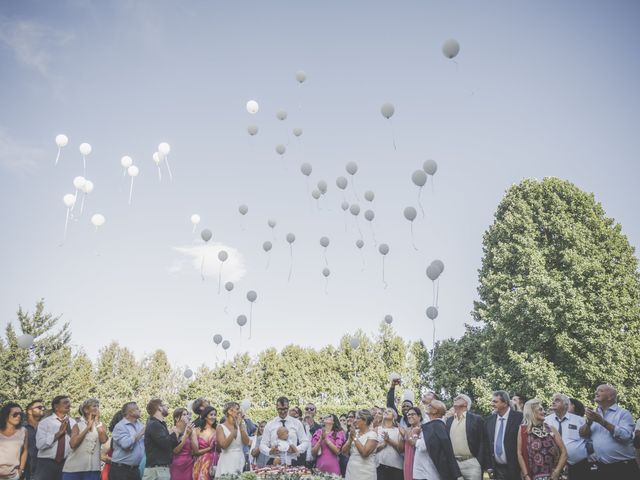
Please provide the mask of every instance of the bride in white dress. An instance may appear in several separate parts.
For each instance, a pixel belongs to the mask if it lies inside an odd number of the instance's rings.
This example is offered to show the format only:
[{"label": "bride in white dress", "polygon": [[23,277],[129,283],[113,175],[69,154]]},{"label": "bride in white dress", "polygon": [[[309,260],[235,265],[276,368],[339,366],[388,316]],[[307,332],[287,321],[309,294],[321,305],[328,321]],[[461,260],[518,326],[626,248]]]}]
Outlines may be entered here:
[{"label": "bride in white dress", "polygon": [[376,468],[376,458],[375,451],[378,444],[378,434],[369,427],[373,420],[373,416],[369,410],[359,410],[356,415],[353,425],[349,428],[349,436],[342,448],[342,454],[349,454],[349,459],[345,475],[345,480],[376,480],[377,475]]},{"label": "bride in white dress", "polygon": [[239,474],[243,471],[245,464],[245,457],[243,451],[243,445],[249,445],[250,441],[246,430],[246,426],[243,418],[240,412],[240,405],[236,402],[229,402],[224,405],[223,412],[225,416],[224,422],[219,424],[216,429],[217,445],[221,448],[221,452],[216,469],[215,474],[216,479],[225,474]]}]

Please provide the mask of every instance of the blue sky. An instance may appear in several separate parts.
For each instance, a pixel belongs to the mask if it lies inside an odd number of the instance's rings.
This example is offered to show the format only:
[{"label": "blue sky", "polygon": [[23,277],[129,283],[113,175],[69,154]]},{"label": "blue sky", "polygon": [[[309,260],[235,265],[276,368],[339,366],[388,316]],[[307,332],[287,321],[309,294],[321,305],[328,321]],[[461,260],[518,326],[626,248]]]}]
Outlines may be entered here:
[{"label": "blue sky", "polygon": [[[4,234],[0,238],[0,261],[3,273],[0,306],[3,324],[14,318],[18,304],[28,308],[44,296],[48,309],[72,324],[73,342],[95,357],[99,348],[114,339],[141,355],[163,347],[175,364],[194,366],[215,361],[212,336],[218,332],[233,343],[228,353],[297,344],[320,347],[358,329],[374,333],[386,313],[394,316],[394,328],[407,339],[434,340],[424,310],[433,302],[425,268],[436,257],[446,264],[440,285],[437,338],[461,335],[475,299],[482,237],[506,188],[524,178],[562,177],[595,194],[637,248],[640,238],[638,217],[639,81],[640,7],[634,1],[510,2],[336,2],[4,1],[0,5],[0,211]],[[232,294],[219,295],[215,256],[210,261],[211,273],[203,283],[198,266],[202,242],[188,219],[195,212],[213,233],[211,254],[224,247],[233,255],[222,271],[223,280],[236,278]],[[63,246],[64,194],[73,193],[72,178],[83,173],[78,144],[90,142],[87,177],[95,183],[82,215],[73,218]],[[362,211],[358,219],[364,240],[365,270],[354,242],[360,237],[354,219],[340,210],[343,194],[334,184],[348,160],[358,162],[355,185]],[[403,207],[419,205],[410,174],[429,158],[437,160],[440,170],[421,194],[427,215],[418,217],[413,225],[418,252],[413,249]],[[152,155],[162,140],[171,143],[172,183],[165,173],[160,183]],[[317,207],[298,168],[303,161],[313,164],[309,190],[323,178],[330,188]],[[259,292],[253,311],[253,338],[241,337],[235,316],[249,313],[246,291]],[[130,185],[118,161],[129,154],[141,171],[134,184],[132,206],[126,204]],[[455,37],[462,47],[455,64],[443,57],[441,44]],[[378,242],[388,243],[391,250],[385,259],[386,290],[382,281],[382,258],[373,245],[372,225]],[[378,111],[385,101],[396,105],[392,120],[397,150],[392,147],[391,126]],[[324,234],[332,240],[326,254],[331,272],[325,294],[324,259],[319,240]],[[66,133],[70,140],[55,168],[55,135]],[[107,223],[96,232],[89,220],[93,213],[103,213]],[[294,232],[292,279],[289,283],[290,251],[284,237]],[[250,98],[259,101],[260,111],[253,117],[244,108]],[[261,244],[273,241],[269,269]],[[300,87],[294,78],[297,70],[305,70],[308,80]],[[361,216],[369,207],[377,215],[371,226]],[[361,196],[369,188],[377,195],[370,205]],[[250,123],[261,129],[255,138],[246,133]],[[274,153],[279,143],[288,145],[283,158]],[[285,122],[274,117],[279,108],[289,112]],[[245,218],[237,214],[239,204],[250,206]],[[301,138],[290,135],[294,126],[304,129]],[[278,220],[273,232],[267,225],[268,217]],[[351,186],[343,197],[356,202]]]}]

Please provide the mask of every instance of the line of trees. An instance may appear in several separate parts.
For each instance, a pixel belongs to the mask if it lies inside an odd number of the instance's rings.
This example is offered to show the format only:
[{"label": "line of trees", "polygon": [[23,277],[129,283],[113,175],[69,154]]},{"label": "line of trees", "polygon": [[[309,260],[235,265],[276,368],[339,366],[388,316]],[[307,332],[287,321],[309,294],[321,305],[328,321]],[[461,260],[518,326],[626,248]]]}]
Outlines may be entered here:
[{"label": "line of trees", "polygon": [[479,296],[472,313],[473,321],[461,338],[443,340],[430,352],[421,341],[404,341],[383,321],[374,339],[359,332],[360,346],[353,350],[346,335],[337,347],[330,346],[317,350],[290,345],[279,352],[269,348],[253,358],[243,353],[215,367],[201,366],[189,382],[160,349],[139,361],[128,349],[113,343],[103,348],[93,363],[82,350],[72,349],[69,325],[59,323],[60,318],[45,312],[44,301],[38,302],[32,314],[19,308],[16,321],[21,332],[36,337],[31,350],[17,347],[17,332],[11,322],[0,340],[0,363],[4,368],[0,380],[0,402],[15,400],[23,404],[35,398],[48,399],[59,393],[68,393],[76,404],[91,395],[100,398],[104,415],[112,415],[124,402],[134,399],[142,403],[158,395],[173,405],[182,405],[202,395],[218,405],[228,400],[252,399],[252,417],[262,419],[273,415],[273,400],[280,395],[290,396],[293,404],[314,401],[322,411],[342,412],[352,408],[384,403],[389,373],[400,372],[406,388],[418,393],[422,387],[434,388],[447,402],[460,392],[469,393],[481,413],[489,413],[492,390],[502,388],[547,400],[558,390],[590,404],[596,384],[608,382],[618,387],[621,403],[638,415],[640,408],[640,279],[638,261],[619,224],[607,216],[595,197],[562,180],[550,178],[540,181],[528,179],[508,189],[483,240],[483,257],[479,277]]}]

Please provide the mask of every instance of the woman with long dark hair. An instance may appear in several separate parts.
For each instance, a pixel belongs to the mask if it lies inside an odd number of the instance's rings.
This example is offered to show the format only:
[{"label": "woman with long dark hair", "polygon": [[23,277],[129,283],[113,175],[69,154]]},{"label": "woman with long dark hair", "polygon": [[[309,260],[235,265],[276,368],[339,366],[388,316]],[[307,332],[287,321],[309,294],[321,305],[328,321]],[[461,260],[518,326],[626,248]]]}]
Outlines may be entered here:
[{"label": "woman with long dark hair", "polygon": [[339,420],[335,414],[328,414],[323,417],[323,428],[316,430],[311,441],[311,452],[316,461],[316,469],[322,472],[338,475],[342,474],[341,473],[339,458],[340,451],[345,441],[345,434],[341,427]]},{"label": "woman with long dark hair", "polygon": [[28,437],[24,428],[22,428],[22,408],[16,402],[7,402],[0,410],[0,479],[6,479],[17,480],[23,475],[27,459],[28,447]]},{"label": "woman with long dark hair", "polygon": [[[176,408],[173,413],[174,430],[179,439],[179,443],[173,450],[173,458],[170,467],[170,475],[172,480],[191,480],[193,475],[194,459],[193,461],[191,439],[192,427],[190,423],[190,418],[189,411],[184,408]],[[186,425],[184,432],[181,437],[176,428],[179,422],[182,425]]]},{"label": "woman with long dark hair", "polygon": [[202,426],[194,429],[191,435],[191,444],[192,452],[196,459],[193,468],[193,480],[209,480],[213,477],[212,472],[215,468],[218,462],[218,455],[216,451],[216,439],[217,413],[214,407],[208,406],[201,412]]}]

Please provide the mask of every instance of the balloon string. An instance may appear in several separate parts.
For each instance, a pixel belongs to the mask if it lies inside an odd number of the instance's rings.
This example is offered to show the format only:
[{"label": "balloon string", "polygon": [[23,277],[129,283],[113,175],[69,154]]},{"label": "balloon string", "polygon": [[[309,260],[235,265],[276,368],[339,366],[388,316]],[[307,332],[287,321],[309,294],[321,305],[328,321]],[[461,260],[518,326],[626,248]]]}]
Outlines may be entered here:
[{"label": "balloon string", "polygon": [[86,195],[85,193],[82,197],[80,210],[80,214],[81,216],[83,212],[84,204]]},{"label": "balloon string", "polygon": [[437,281],[436,291],[435,302],[435,306],[438,307],[439,295],[439,278]]},{"label": "balloon string", "polygon": [[127,173],[127,168],[123,168],[123,177],[125,177]]},{"label": "balloon string", "polygon": [[84,176],[86,176],[86,157],[87,156],[83,155],[83,168]]},{"label": "balloon string", "polygon": [[192,229],[192,233],[195,233],[196,228],[196,224],[194,224]]},{"label": "balloon string", "polygon": [[355,187],[355,179],[354,175],[351,175],[352,187],[355,197],[358,202],[360,201],[357,191]]},{"label": "balloon string", "polygon": [[61,147],[58,147],[57,155],[56,157],[55,164],[53,165],[57,165],[60,157],[61,151]]},{"label": "balloon string", "polygon": [[133,188],[134,177],[131,177],[130,191],[129,196],[129,200],[128,204],[131,205],[132,198],[132,194]]},{"label": "balloon string", "polygon": [[432,286],[433,290],[432,295],[432,303],[435,304],[436,291],[435,282],[436,281],[432,280]]},{"label": "balloon string", "polygon": [[74,198],[74,202],[72,206],[70,207],[72,211],[73,211],[77,202],[78,190],[77,188],[75,191]]},{"label": "balloon string", "polygon": [[324,251],[324,259],[326,266],[330,265],[328,264],[327,253],[326,255],[327,251],[327,249],[325,246]]},{"label": "balloon string", "polygon": [[395,139],[394,129],[392,120],[393,119],[389,118],[389,122],[391,127],[392,143],[393,142],[394,151],[397,151]]},{"label": "balloon string", "polygon": [[168,157],[169,156],[165,156],[165,161],[169,175],[170,181],[172,181],[172,172],[169,164]]},{"label": "balloon string", "polygon": [[374,228],[372,223],[370,223],[370,226],[374,243],[374,246],[377,247],[377,242]]},{"label": "balloon string", "polygon": [[292,244],[290,244],[290,267],[288,277],[288,282],[290,282],[292,271],[293,261]]},{"label": "balloon string", "polygon": [[252,337],[252,307],[253,303],[251,301],[250,305],[250,309],[249,326],[249,337],[247,338],[251,339]]},{"label": "balloon string", "polygon": [[355,219],[357,228],[358,228],[359,235],[361,240],[363,240],[363,236],[359,225],[358,217],[356,215]]},{"label": "balloon string", "polygon": [[425,216],[425,212],[423,206],[421,202],[421,195],[422,187],[419,187],[418,200],[419,205],[422,213],[423,219]]},{"label": "balloon string", "polygon": [[384,285],[385,290],[388,286],[388,284],[385,279],[385,256],[383,256],[382,261],[382,278]]},{"label": "balloon string", "polygon": [[435,350],[436,332],[436,328],[435,319],[432,320],[433,324],[433,347],[432,347],[435,354]]},{"label": "balloon string", "polygon": [[412,241],[413,248],[417,251],[419,250],[416,246],[415,244],[413,228],[413,221],[411,221],[410,224],[411,237]]},{"label": "balloon string", "polygon": [[162,175],[160,166],[158,163],[157,167],[158,169],[159,180],[161,183],[162,179]]},{"label": "balloon string", "polygon": [[201,276],[203,282],[205,279],[204,272],[204,268],[205,256],[203,253],[201,264]]},{"label": "balloon string", "polygon": [[362,262],[362,266],[361,271],[364,271],[365,269],[365,260],[364,255],[362,251],[362,249],[360,249],[360,253]]},{"label": "balloon string", "polygon": [[325,289],[324,291],[325,295],[328,295],[328,278],[326,278],[325,281]]},{"label": "balloon string", "polygon": [[267,255],[267,259],[266,268],[264,268],[268,270],[270,265],[270,252],[268,252]]},{"label": "balloon string", "polygon": [[66,240],[67,233],[68,223],[70,212],[70,208],[67,208],[65,223],[64,231],[64,235],[63,240]]}]

